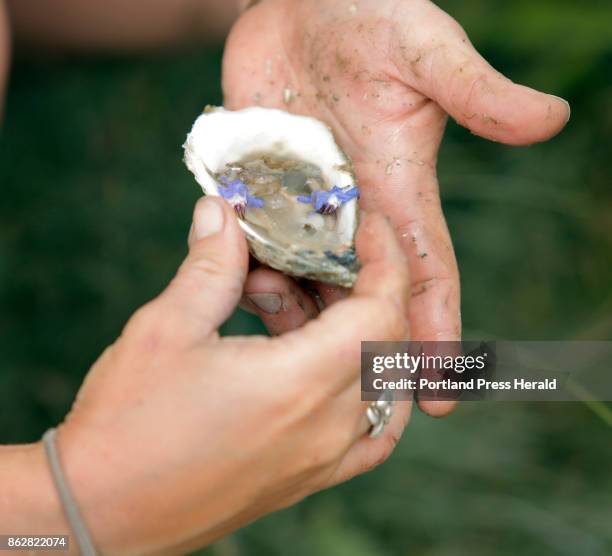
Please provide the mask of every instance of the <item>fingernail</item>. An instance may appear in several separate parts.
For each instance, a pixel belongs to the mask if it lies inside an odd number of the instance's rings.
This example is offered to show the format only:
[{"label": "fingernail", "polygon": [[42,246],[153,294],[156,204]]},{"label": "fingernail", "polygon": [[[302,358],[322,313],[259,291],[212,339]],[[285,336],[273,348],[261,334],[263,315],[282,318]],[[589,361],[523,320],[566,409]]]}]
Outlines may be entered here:
[{"label": "fingernail", "polygon": [[210,198],[206,198],[199,201],[194,214],[193,231],[194,235],[197,240],[219,233],[222,229],[224,224],[224,212],[218,200]]},{"label": "fingernail", "polygon": [[248,300],[260,310],[268,314],[278,314],[282,308],[282,298],[279,294],[271,293],[262,293],[260,294],[250,294],[246,296]]},{"label": "fingernail", "polygon": [[552,97],[558,100],[563,102],[566,105],[567,109],[567,118],[565,123],[566,123],[570,120],[571,116],[571,107],[568,101],[565,99],[561,97],[554,95],[549,95]]},{"label": "fingernail", "polygon": [[247,312],[251,314],[256,314],[256,313],[251,304],[246,296],[243,296],[240,301],[239,304],[240,309]]}]

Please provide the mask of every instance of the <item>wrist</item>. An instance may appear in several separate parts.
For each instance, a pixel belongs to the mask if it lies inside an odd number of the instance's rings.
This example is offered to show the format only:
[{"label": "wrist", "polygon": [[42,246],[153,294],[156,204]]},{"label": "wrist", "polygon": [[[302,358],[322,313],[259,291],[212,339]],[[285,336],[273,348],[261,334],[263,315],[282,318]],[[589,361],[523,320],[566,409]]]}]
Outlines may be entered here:
[{"label": "wrist", "polygon": [[174,484],[173,489],[161,488],[159,474],[153,473],[146,466],[157,467],[152,458],[147,459],[145,465],[141,456],[144,450],[130,438],[123,435],[124,431],[105,424],[84,426],[79,426],[75,423],[66,424],[59,429],[58,448],[65,477],[95,546],[101,554],[116,556],[127,554],[149,554],[162,552],[174,544],[176,538],[181,537],[172,530],[173,521],[167,517],[167,507],[173,507],[172,500],[182,489]]},{"label": "wrist", "polygon": [[[0,525],[0,534],[17,535],[72,535],[66,519],[50,473],[42,443],[38,442],[34,444],[0,447]],[[78,554],[78,550],[71,542],[70,554]]]},{"label": "wrist", "polygon": [[93,542],[100,553],[110,555],[121,554],[124,550],[132,551],[133,546],[128,546],[134,540],[130,533],[130,521],[136,530],[136,515],[129,515],[130,505],[126,503],[126,497],[133,494],[126,480],[128,470],[115,468],[113,464],[112,442],[106,440],[110,437],[101,430],[91,430],[65,424],[58,430],[57,447],[63,473]]}]

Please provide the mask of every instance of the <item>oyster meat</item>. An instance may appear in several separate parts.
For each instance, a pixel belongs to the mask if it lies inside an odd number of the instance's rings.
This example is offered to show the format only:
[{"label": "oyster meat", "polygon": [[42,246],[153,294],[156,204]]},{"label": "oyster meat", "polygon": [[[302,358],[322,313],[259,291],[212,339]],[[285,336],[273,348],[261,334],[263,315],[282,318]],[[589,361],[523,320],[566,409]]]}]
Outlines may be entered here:
[{"label": "oyster meat", "polygon": [[232,112],[221,108],[208,108],[196,121],[184,145],[186,165],[192,172],[206,195],[221,195],[235,208],[241,226],[245,232],[251,253],[264,264],[291,275],[349,287],[354,284],[359,265],[355,255],[354,237],[358,222],[357,198],[358,192],[350,160],[338,147],[329,128],[315,118],[293,115],[281,110],[254,107]]}]

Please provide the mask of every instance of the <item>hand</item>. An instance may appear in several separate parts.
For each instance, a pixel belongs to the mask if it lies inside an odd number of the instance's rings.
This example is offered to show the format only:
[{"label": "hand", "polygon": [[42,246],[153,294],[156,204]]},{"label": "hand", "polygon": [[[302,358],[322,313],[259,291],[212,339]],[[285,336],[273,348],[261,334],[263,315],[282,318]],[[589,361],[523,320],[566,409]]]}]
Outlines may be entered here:
[{"label": "hand", "polygon": [[366,215],[357,235],[357,249],[363,263],[353,294],[300,329],[278,337],[219,337],[217,327],[231,314],[242,294],[248,260],[246,243],[231,209],[222,199],[212,198],[198,202],[189,241],[191,252],[167,290],[135,314],[116,343],[107,350],[91,370],[59,434],[59,448],[66,475],[95,541],[104,554],[186,553],[266,513],[288,505],[313,492],[345,480],[382,462],[392,450],[409,418],[410,403],[398,403],[395,416],[380,438],[368,438],[365,402],[360,402],[360,340],[400,340],[408,336],[406,313],[409,296],[408,267],[390,226],[382,216]]},{"label": "hand", "polygon": [[[230,35],[225,51],[223,84],[226,106],[235,109],[255,104],[316,116],[331,126],[342,148],[352,157],[361,189],[361,207],[388,215],[406,255],[411,272],[413,299],[408,313],[414,340],[458,340],[461,332],[459,279],[453,250],[440,205],[435,163],[448,114],[477,135],[516,146],[546,140],[560,131],[569,118],[569,107],[564,100],[515,84],[494,70],[474,49],[460,25],[428,0],[263,0],[240,17]],[[255,271],[247,282],[248,306],[259,313],[273,333],[299,326],[319,312],[316,304],[295,282],[268,269]],[[441,415],[451,410],[454,403],[425,401],[419,404],[429,414]],[[344,294],[335,289],[318,287],[320,298],[328,304]]]}]

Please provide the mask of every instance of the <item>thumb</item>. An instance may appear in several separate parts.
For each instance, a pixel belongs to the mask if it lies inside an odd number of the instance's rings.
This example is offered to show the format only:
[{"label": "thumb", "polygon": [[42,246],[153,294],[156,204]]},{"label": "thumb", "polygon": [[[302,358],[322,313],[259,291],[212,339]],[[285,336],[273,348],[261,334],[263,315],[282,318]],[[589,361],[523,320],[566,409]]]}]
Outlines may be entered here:
[{"label": "thumb", "polygon": [[189,237],[189,253],[176,276],[162,295],[161,300],[169,304],[181,323],[186,323],[196,337],[201,338],[215,331],[231,314],[240,300],[248,266],[248,250],[244,236],[239,226],[233,210],[225,201],[216,197],[204,197],[197,202],[193,216],[193,222]]},{"label": "thumb", "polygon": [[525,145],[547,140],[561,131],[570,118],[570,106],[565,100],[512,82],[494,69],[476,50],[470,42],[465,32],[457,22],[433,4],[426,2],[426,14],[421,14],[429,24],[418,39],[423,47],[413,52],[404,49],[400,58],[400,70],[404,79],[411,85],[436,102],[459,123],[477,135],[511,145]]}]

